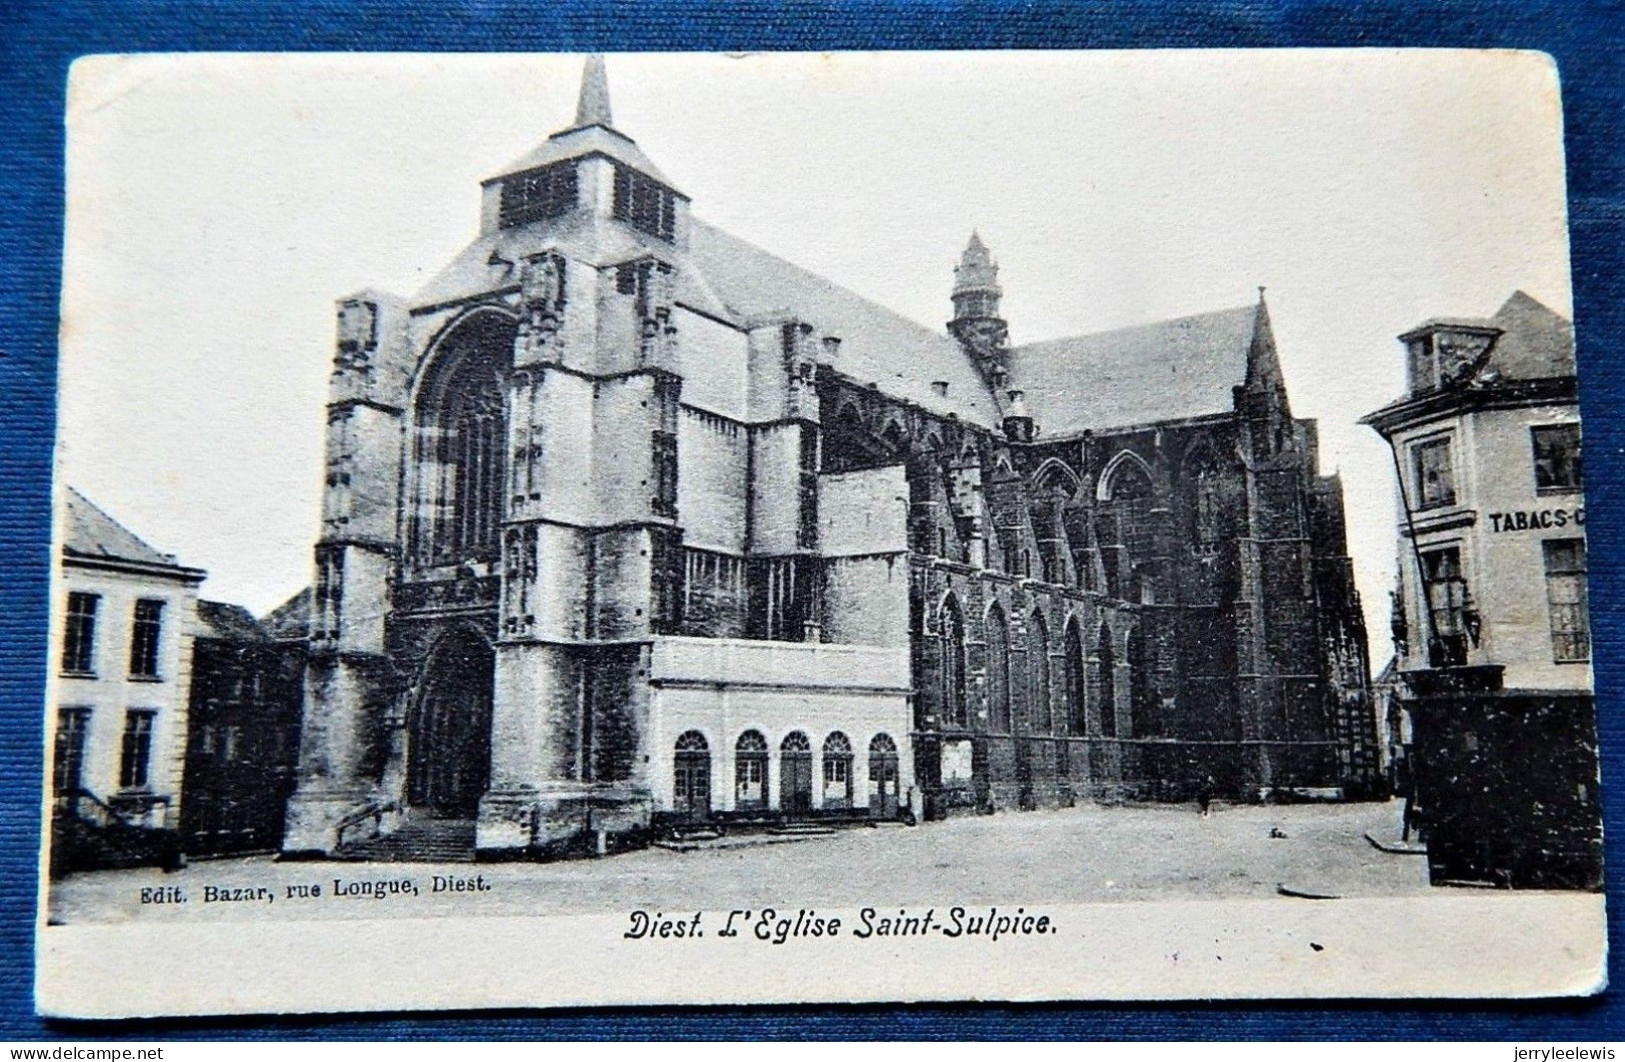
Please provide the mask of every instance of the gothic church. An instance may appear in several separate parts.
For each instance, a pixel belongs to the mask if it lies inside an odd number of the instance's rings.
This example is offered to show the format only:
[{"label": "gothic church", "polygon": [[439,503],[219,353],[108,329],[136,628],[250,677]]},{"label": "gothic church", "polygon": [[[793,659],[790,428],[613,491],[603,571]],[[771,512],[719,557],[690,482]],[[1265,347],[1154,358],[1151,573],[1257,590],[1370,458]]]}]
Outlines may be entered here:
[{"label": "gothic church", "polygon": [[1318,474],[1315,423],[1293,417],[1264,303],[1066,340],[1010,345],[994,258],[974,234],[954,275],[948,332],[934,332],[698,220],[688,197],[613,123],[603,61],[587,60],[575,122],[483,185],[479,236],[411,300],[369,290],[339,302],[298,787],[289,804],[285,852],[322,855],[474,849],[484,858],[612,848],[682,824],[921,818],[1098,801],[1185,799],[1202,787],[1236,799],[1362,796],[1377,783],[1365,634],[1346,550],[1340,482]]}]

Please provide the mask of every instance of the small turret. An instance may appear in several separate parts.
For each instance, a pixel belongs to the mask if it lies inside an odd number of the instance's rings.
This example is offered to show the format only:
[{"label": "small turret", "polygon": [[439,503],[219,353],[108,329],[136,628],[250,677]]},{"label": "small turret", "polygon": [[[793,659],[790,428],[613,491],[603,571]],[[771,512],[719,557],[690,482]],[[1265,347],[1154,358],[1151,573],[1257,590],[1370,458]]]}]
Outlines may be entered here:
[{"label": "small turret", "polygon": [[1007,322],[999,315],[1002,290],[998,283],[998,267],[977,233],[973,231],[960,263],[955,269],[955,281],[952,293],[954,317],[948,324],[949,331],[965,347],[985,376],[997,369],[1003,369],[1008,341]]}]

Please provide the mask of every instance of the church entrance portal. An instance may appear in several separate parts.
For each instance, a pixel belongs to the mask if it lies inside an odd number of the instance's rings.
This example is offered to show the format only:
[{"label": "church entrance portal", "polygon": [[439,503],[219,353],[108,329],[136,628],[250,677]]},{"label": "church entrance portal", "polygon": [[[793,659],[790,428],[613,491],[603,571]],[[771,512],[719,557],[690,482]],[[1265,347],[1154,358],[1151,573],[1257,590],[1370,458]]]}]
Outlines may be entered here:
[{"label": "church entrance portal", "polygon": [[438,817],[473,818],[489,781],[493,670],[493,650],[476,636],[463,634],[449,637],[433,652],[411,727],[408,798],[412,805]]}]

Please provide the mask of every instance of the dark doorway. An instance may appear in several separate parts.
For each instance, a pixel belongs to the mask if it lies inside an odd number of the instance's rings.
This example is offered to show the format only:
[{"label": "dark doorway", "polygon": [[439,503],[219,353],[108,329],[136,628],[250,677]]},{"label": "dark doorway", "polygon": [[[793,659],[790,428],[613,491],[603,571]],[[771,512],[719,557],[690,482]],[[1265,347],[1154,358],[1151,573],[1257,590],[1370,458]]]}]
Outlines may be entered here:
[{"label": "dark doorway", "polygon": [[703,821],[709,816],[711,783],[710,755],[707,741],[701,733],[692,730],[684,733],[677,740],[674,753],[674,789],[673,810],[690,821]]},{"label": "dark doorway", "polygon": [[802,731],[793,731],[782,741],[780,751],[781,777],[780,810],[787,815],[803,815],[811,812],[812,806],[812,758],[810,742]]},{"label": "dark doorway", "polygon": [[887,734],[880,733],[873,738],[869,747],[869,809],[872,817],[884,819],[894,818],[898,815],[900,800],[899,756],[895,743]]},{"label": "dark doorway", "polygon": [[493,667],[493,652],[483,640],[472,634],[457,634],[446,638],[433,653],[411,730],[408,796],[411,804],[439,817],[473,818],[489,781]]}]

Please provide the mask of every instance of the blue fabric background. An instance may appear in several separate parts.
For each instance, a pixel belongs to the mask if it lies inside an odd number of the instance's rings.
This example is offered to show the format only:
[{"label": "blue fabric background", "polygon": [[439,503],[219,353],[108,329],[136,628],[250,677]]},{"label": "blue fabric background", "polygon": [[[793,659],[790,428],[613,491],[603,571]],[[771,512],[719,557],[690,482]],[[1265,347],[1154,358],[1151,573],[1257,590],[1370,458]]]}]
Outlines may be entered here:
[{"label": "blue fabric background", "polygon": [[905,2],[730,4],[717,0],[650,0],[592,3],[581,0],[355,0],[106,0],[55,3],[11,0],[0,4],[0,656],[0,1039],[89,1038],[827,1038],[1489,1039],[1546,1040],[1625,1038],[1618,992],[1590,1001],[1510,1005],[1002,1006],[715,1008],[107,1023],[46,1023],[34,1015],[31,988],[40,793],[56,315],[60,269],[64,86],[68,64],[78,55],[99,52],[185,50],[655,50],[1408,46],[1541,49],[1556,56],[1563,80],[1576,309],[1587,447],[1593,615],[1609,842],[1610,938],[1618,941],[1625,850],[1619,842],[1625,798],[1625,735],[1620,726],[1625,491],[1625,386],[1618,352],[1625,335],[1625,299],[1621,293],[1622,135],[1625,4],[1621,0],[1335,3],[1298,0],[1219,0],[1213,3]]}]

